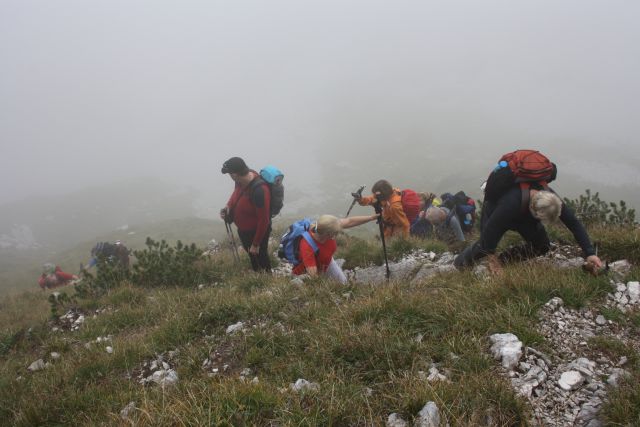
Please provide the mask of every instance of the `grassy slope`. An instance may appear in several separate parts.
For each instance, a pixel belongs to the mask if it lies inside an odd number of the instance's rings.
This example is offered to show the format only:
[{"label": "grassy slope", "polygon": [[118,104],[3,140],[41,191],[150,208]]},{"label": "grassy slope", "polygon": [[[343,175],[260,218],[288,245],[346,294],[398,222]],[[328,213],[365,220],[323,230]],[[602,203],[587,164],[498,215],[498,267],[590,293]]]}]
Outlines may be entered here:
[{"label": "grassy slope", "polygon": [[[79,301],[79,308],[86,311],[100,307],[111,307],[109,311],[87,321],[79,332],[52,333],[46,322],[48,308],[43,294],[31,293],[6,298],[0,305],[0,422],[9,425],[70,425],[123,424],[117,414],[131,400],[140,408],[131,415],[137,425],[250,425],[275,423],[281,425],[382,425],[390,412],[398,412],[410,420],[428,400],[434,400],[452,425],[519,425],[526,421],[526,403],[515,396],[506,380],[497,374],[497,364],[487,354],[487,336],[496,332],[514,332],[526,344],[544,348],[543,338],[535,332],[536,310],[553,296],[561,296],[571,307],[598,304],[608,289],[607,278],[592,278],[579,272],[521,265],[509,268],[503,279],[482,281],[467,273],[453,273],[416,284],[396,283],[380,286],[344,287],[318,280],[298,287],[285,278],[260,277],[237,269],[225,253],[211,262],[210,268],[222,279],[220,284],[203,289],[143,289],[124,284],[100,299]],[[174,348],[180,349],[177,368],[181,380],[176,388],[144,387],[126,377],[134,376],[143,361]],[[623,424],[640,423],[640,366],[633,366],[635,378],[618,391],[615,402],[605,410],[610,420]],[[210,379],[200,366],[213,350],[219,351],[230,368],[225,374]],[[449,371],[451,383],[429,384],[418,378],[418,371],[426,371],[433,360]],[[63,355],[50,369],[31,375],[24,370],[35,359],[47,356],[53,350]],[[320,384],[320,391],[300,394],[282,390],[300,377]],[[86,350],[84,343],[112,333],[115,353],[109,356],[99,345]],[[253,326],[245,334],[225,335],[226,327],[241,320]],[[250,366],[261,381],[256,385],[239,381],[239,371]],[[629,317],[640,333],[637,313]],[[610,240],[625,236],[609,233]],[[632,278],[639,279],[640,271],[634,270]]]},{"label": "grassy slope", "polygon": [[65,271],[77,273],[80,263],[88,261],[91,248],[99,241],[110,241],[121,240],[132,250],[144,248],[146,237],[150,237],[156,240],[164,239],[173,244],[178,240],[185,242],[193,242],[199,245],[203,246],[213,238],[220,239],[224,237],[225,230],[222,222],[196,218],[186,218],[184,219],[168,220],[156,223],[130,227],[126,230],[120,230],[99,236],[92,240],[77,245],[71,249],[52,254],[44,251],[35,251],[18,254],[14,252],[3,254],[0,258],[0,294],[30,289],[37,289],[37,279],[40,274],[41,265],[46,262],[55,262]]}]

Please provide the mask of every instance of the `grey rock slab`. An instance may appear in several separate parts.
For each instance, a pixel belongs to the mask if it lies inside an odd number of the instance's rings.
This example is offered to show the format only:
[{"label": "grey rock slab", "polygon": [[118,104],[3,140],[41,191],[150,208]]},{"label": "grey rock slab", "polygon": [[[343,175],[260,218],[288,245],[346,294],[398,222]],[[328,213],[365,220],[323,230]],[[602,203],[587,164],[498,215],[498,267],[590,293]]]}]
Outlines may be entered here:
[{"label": "grey rock slab", "polygon": [[[380,284],[386,282],[386,268],[383,264],[382,266],[367,267],[356,270],[353,272],[355,282],[366,284]],[[415,269],[421,264],[415,260],[404,260],[397,263],[389,263],[390,276],[390,280],[398,280],[405,279],[412,274]]]},{"label": "grey rock slab", "polygon": [[579,358],[571,362],[567,367],[570,369],[579,371],[582,374],[587,377],[592,377],[597,366],[596,363],[586,358]]},{"label": "grey rock slab", "polygon": [[603,326],[607,324],[607,322],[606,318],[602,315],[598,315],[595,321],[597,325]]},{"label": "grey rock slab", "polygon": [[613,368],[612,371],[607,380],[607,384],[608,384],[613,387],[618,387],[619,383],[622,378],[629,378],[631,374],[627,371],[623,369],[619,368]]},{"label": "grey rock slab", "polygon": [[452,264],[455,258],[455,255],[454,255],[449,252],[444,252],[436,262],[437,264],[441,265],[448,264]]},{"label": "grey rock slab", "polygon": [[439,274],[454,272],[458,270],[452,264],[440,265],[424,264],[410,283],[414,284],[426,280]]}]

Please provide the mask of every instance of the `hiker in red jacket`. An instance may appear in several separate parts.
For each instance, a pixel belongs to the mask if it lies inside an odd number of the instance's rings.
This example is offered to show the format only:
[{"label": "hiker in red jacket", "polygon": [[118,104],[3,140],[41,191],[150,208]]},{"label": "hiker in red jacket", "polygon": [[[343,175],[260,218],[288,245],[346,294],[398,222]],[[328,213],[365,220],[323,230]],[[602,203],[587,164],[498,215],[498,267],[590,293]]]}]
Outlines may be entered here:
[{"label": "hiker in red jacket", "polygon": [[253,270],[271,272],[271,266],[268,251],[268,242],[271,231],[270,198],[270,192],[268,186],[261,178],[257,172],[248,168],[244,160],[238,157],[233,157],[224,162],[221,172],[229,175],[235,183],[235,188],[226,205],[220,212],[220,217],[229,224],[234,223],[237,227],[239,236],[244,249],[248,252]]},{"label": "hiker in red jacket", "polygon": [[38,280],[38,283],[42,290],[54,288],[61,286],[67,285],[73,280],[77,280],[78,276],[64,272],[62,271],[60,267],[50,263],[48,263],[43,265],[43,272]]}]

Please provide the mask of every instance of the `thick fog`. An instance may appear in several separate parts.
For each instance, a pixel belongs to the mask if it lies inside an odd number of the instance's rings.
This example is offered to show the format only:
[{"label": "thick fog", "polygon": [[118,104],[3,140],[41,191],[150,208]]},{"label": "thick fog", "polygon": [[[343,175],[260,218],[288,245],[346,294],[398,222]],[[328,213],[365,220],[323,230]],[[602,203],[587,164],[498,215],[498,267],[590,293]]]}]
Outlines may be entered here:
[{"label": "thick fog", "polygon": [[305,193],[317,202],[346,195],[358,184],[370,185],[379,177],[416,190],[457,190],[464,185],[473,194],[499,155],[514,148],[539,148],[557,162],[566,190],[590,188],[603,191],[620,186],[631,200],[638,195],[640,83],[640,3],[633,1],[326,1],[164,1],[6,0],[0,3],[0,176],[0,205],[32,197],[54,196],[138,178],[161,178],[169,184],[198,189],[197,211],[211,216],[226,200],[233,183],[219,171],[224,160],[238,154],[254,169],[272,162],[282,168],[292,204]]}]

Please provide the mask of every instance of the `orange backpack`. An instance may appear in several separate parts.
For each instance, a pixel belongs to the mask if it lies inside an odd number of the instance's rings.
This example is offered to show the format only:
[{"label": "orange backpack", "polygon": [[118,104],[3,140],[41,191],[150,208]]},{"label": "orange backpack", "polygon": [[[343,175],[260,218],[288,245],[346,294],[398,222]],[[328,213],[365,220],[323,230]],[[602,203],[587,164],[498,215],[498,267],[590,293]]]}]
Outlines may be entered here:
[{"label": "orange backpack", "polygon": [[[545,156],[538,151],[530,150],[516,150],[516,151],[506,154],[501,157],[500,161],[506,161],[515,178],[515,182],[519,184],[535,182],[539,183],[544,187],[555,178],[557,173],[555,165]],[[526,185],[527,189],[530,186]]]},{"label": "orange backpack", "polygon": [[507,191],[515,185],[518,185],[522,191],[522,210],[526,211],[529,200],[529,191],[531,184],[536,183],[546,190],[548,189],[548,183],[555,179],[557,174],[557,169],[555,164],[550,161],[547,157],[538,151],[523,149],[508,153],[501,157],[498,164],[489,177],[485,191],[485,197],[496,200],[502,194]]}]

